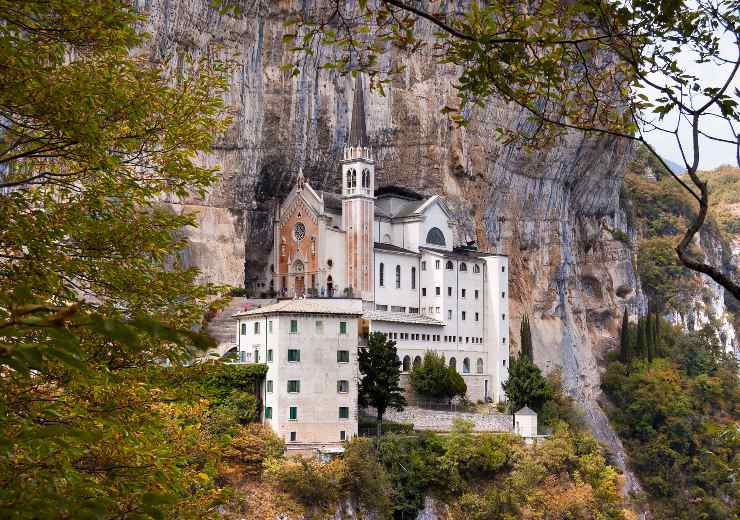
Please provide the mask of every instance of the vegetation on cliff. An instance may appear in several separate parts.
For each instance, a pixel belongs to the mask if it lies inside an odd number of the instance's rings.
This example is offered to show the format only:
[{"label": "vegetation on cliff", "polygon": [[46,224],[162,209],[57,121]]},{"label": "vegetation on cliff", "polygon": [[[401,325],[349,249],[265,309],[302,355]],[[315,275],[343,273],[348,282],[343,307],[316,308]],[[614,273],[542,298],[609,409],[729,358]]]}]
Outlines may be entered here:
[{"label": "vegetation on cliff", "polygon": [[[599,446],[588,434],[575,432],[562,422],[551,437],[535,447],[525,446],[520,438],[504,434],[473,434],[465,423],[459,423],[456,431],[448,435],[421,433],[410,435],[385,434],[377,443],[358,437],[347,445],[344,457],[327,463],[303,459],[274,459],[267,462],[263,484],[277,491],[272,500],[274,511],[289,510],[302,512],[310,518],[325,518],[349,504],[360,514],[372,513],[378,518],[413,518],[424,505],[425,497],[436,498],[440,504],[448,504],[450,519],[497,519],[507,520],[571,518],[575,520],[632,518],[622,503],[619,474],[607,463]],[[251,511],[246,504],[241,513]]]},{"label": "vegetation on cliff", "polygon": [[[740,439],[737,428],[740,417],[740,390],[737,361],[726,353],[717,340],[717,332],[708,327],[699,332],[685,334],[663,321],[656,348],[656,357],[651,363],[643,356],[637,356],[627,364],[614,359],[608,366],[601,385],[613,404],[608,410],[611,419],[617,428],[630,457],[630,466],[637,474],[645,490],[648,506],[656,519],[686,520],[699,518],[715,520],[733,518],[738,515],[738,489],[736,480],[740,459]],[[634,344],[638,332],[633,324],[630,335]]]}]

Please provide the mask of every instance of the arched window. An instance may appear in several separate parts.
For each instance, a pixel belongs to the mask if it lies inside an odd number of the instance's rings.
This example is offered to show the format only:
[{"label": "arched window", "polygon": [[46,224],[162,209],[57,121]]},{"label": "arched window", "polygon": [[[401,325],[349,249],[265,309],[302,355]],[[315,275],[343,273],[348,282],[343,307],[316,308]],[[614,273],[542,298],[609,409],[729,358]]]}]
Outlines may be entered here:
[{"label": "arched window", "polygon": [[416,287],[416,267],[412,267],[411,270],[411,289],[415,289]]},{"label": "arched window", "polygon": [[395,285],[397,289],[401,289],[401,269],[400,265],[397,265],[395,271]]},{"label": "arched window", "polygon": [[450,368],[455,368],[456,370],[456,359],[455,357],[451,357],[448,364]]},{"label": "arched window", "polygon": [[381,262],[379,265],[379,286],[384,286],[384,263]]},{"label": "arched window", "polygon": [[446,242],[443,232],[438,228],[434,227],[429,230],[427,235],[426,242],[430,244],[440,245],[442,246],[446,246]]},{"label": "arched window", "polygon": [[346,180],[346,185],[347,189],[350,189],[352,186],[352,174],[353,170],[351,169],[347,171]]},{"label": "arched window", "polygon": [[421,366],[422,360],[420,356],[416,356],[413,361],[413,368],[417,368]]},{"label": "arched window", "polygon": [[357,186],[357,174],[356,170],[352,169],[351,171],[352,177],[352,188],[356,188]]},{"label": "arched window", "polygon": [[370,187],[370,171],[367,169],[363,169],[362,174],[362,185],[365,189]]},{"label": "arched window", "polygon": [[403,359],[402,366],[402,371],[405,372],[409,372],[410,370],[411,360],[409,355],[405,355]]},{"label": "arched window", "polygon": [[463,361],[463,373],[467,374],[470,373],[470,362],[469,358],[465,357]]},{"label": "arched window", "polygon": [[482,374],[484,370],[484,365],[483,360],[482,358],[478,358],[476,365],[476,371],[478,374]]},{"label": "arched window", "polygon": [[462,262],[459,266],[459,271],[463,271],[465,272],[467,271],[467,267],[466,263]]},{"label": "arched window", "polygon": [[389,234],[385,234],[383,237],[383,243],[390,244],[392,243],[392,240],[390,235]]},{"label": "arched window", "polygon": [[449,261],[447,261],[446,264],[446,269],[449,270],[454,270],[454,267],[453,262]]},{"label": "arched window", "polygon": [[478,264],[474,264],[473,269],[473,273],[480,273],[480,266]]}]

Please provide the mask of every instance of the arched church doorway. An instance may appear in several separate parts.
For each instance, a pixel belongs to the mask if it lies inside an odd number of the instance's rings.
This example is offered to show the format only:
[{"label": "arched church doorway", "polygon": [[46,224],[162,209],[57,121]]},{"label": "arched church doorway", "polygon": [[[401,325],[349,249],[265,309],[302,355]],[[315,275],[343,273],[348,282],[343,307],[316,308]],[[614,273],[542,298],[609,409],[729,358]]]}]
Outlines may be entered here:
[{"label": "arched church doorway", "polygon": [[330,298],[333,294],[334,287],[333,283],[333,279],[331,275],[329,275],[327,279],[327,294]]},{"label": "arched church doorway", "polygon": [[304,264],[300,260],[296,260],[293,266],[295,274],[295,296],[302,296],[305,292],[305,285]]}]

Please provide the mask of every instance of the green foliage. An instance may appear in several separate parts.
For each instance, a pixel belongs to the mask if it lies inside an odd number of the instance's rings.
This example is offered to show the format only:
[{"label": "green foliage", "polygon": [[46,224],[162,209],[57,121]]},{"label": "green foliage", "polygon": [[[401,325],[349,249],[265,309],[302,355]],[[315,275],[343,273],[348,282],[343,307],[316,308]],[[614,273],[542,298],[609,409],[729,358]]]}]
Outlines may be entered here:
[{"label": "green foliage", "polygon": [[653,363],[637,362],[628,367],[619,362],[609,363],[601,385],[614,405],[608,412],[630,455],[631,462],[646,490],[654,516],[658,519],[731,518],[736,511],[737,487],[728,468],[735,466],[740,445],[736,436],[724,434],[739,421],[737,404],[740,400],[737,362],[723,351],[714,330],[708,328],[698,333],[684,334],[678,330],[662,331],[659,351],[667,357],[653,359]]},{"label": "green foliage", "polygon": [[510,406],[510,412],[514,412],[525,406],[528,406],[539,413],[546,402],[553,398],[554,392],[549,381],[543,376],[539,368],[528,358],[520,356],[511,360],[509,368],[509,376],[507,381],[502,385]]},{"label": "green foliage", "polygon": [[341,491],[342,468],[339,462],[324,464],[315,459],[296,456],[285,460],[275,459],[268,459],[265,464],[265,478],[280,490],[287,492],[305,506],[309,507],[312,511],[326,513],[334,509],[338,502]]},{"label": "green foliage", "polygon": [[520,349],[520,355],[527,358],[532,361],[534,359],[532,342],[531,333],[528,316],[526,314],[522,319],[520,327],[520,340],[521,344]]},{"label": "green foliage", "polygon": [[267,461],[282,459],[285,447],[284,443],[272,430],[269,426],[255,423],[239,427],[237,431],[231,438],[224,451],[225,460],[237,464],[240,471],[249,476],[256,477],[261,475]]},{"label": "green foliage", "polygon": [[359,387],[359,399],[362,406],[370,405],[376,408],[378,416],[378,433],[381,434],[382,422],[382,417],[389,406],[400,411],[405,405],[406,401],[399,383],[402,363],[398,360],[395,342],[387,339],[383,333],[374,332],[369,335],[368,346],[359,350],[358,359],[361,376]]},{"label": "green foliage", "polygon": [[347,494],[358,509],[379,518],[387,518],[391,513],[393,506],[392,498],[394,491],[387,473],[379,461],[375,449],[369,440],[361,438],[356,438],[347,445],[343,457],[344,470],[341,484],[343,491]]},{"label": "green foliage", "polygon": [[434,398],[445,398],[450,400],[456,396],[464,396],[467,390],[464,380],[454,367],[448,367],[443,356],[431,351],[427,351],[420,365],[413,368],[410,377],[411,386],[417,394]]},{"label": "green foliage", "polygon": [[[211,518],[228,494],[216,485],[228,418],[220,433],[206,426],[212,404],[198,397],[192,384],[171,384],[188,370],[178,366],[213,344],[200,332],[204,315],[222,290],[196,284],[197,271],[184,266],[179,252],[187,245],[182,229],[196,223],[192,215],[173,212],[161,201],[207,192],[217,172],[196,162],[227,124],[220,95],[226,86],[222,64],[184,60],[181,74],[174,78],[163,65],[137,56],[143,40],[137,29],[142,20],[130,3],[121,0],[20,2],[0,0],[0,58],[3,80],[0,86],[0,186],[12,188],[0,190],[0,337],[0,510],[9,518]],[[152,370],[165,360],[175,366],[167,370]]]}]

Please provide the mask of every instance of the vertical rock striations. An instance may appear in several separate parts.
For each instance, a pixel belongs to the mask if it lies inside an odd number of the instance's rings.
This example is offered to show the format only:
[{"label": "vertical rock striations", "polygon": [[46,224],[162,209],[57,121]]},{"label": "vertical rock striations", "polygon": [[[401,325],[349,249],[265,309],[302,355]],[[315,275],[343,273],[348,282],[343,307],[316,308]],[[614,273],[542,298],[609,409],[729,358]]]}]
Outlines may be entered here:
[{"label": "vertical rock striations", "polygon": [[[599,380],[597,361],[615,342],[623,305],[635,311],[644,307],[629,249],[608,230],[625,228],[619,206],[619,190],[625,165],[631,154],[630,144],[609,137],[588,140],[576,134],[565,137],[555,147],[532,154],[496,142],[494,129],[499,126],[520,127],[530,124],[521,110],[493,101],[471,115],[472,123],[466,129],[455,128],[439,110],[454,101],[454,68],[436,66],[430,59],[396,57],[407,64],[404,76],[395,80],[384,96],[367,93],[368,136],[377,158],[378,185],[397,183],[420,191],[442,193],[460,220],[459,240],[476,238],[483,246],[511,256],[512,331],[518,331],[518,317],[526,312],[530,316],[536,362],[549,370],[561,369],[566,388],[585,406],[595,433],[623,459],[621,447],[596,402]],[[152,35],[146,51],[177,68],[186,54],[234,60],[231,87],[226,99],[234,114],[234,124],[205,162],[222,166],[222,181],[202,200],[171,201],[183,211],[198,211],[201,227],[191,233],[190,261],[202,269],[204,280],[242,286],[246,262],[247,273],[264,269],[271,236],[271,210],[277,198],[285,193],[300,165],[313,184],[329,190],[337,186],[339,153],[349,133],[352,80],[318,67],[326,51],[306,60],[299,76],[289,78],[279,67],[295,57],[282,45],[283,21],[288,11],[303,8],[312,1],[254,2],[240,19],[220,14],[208,7],[210,0],[134,0],[137,7],[148,16],[147,31]]]}]

